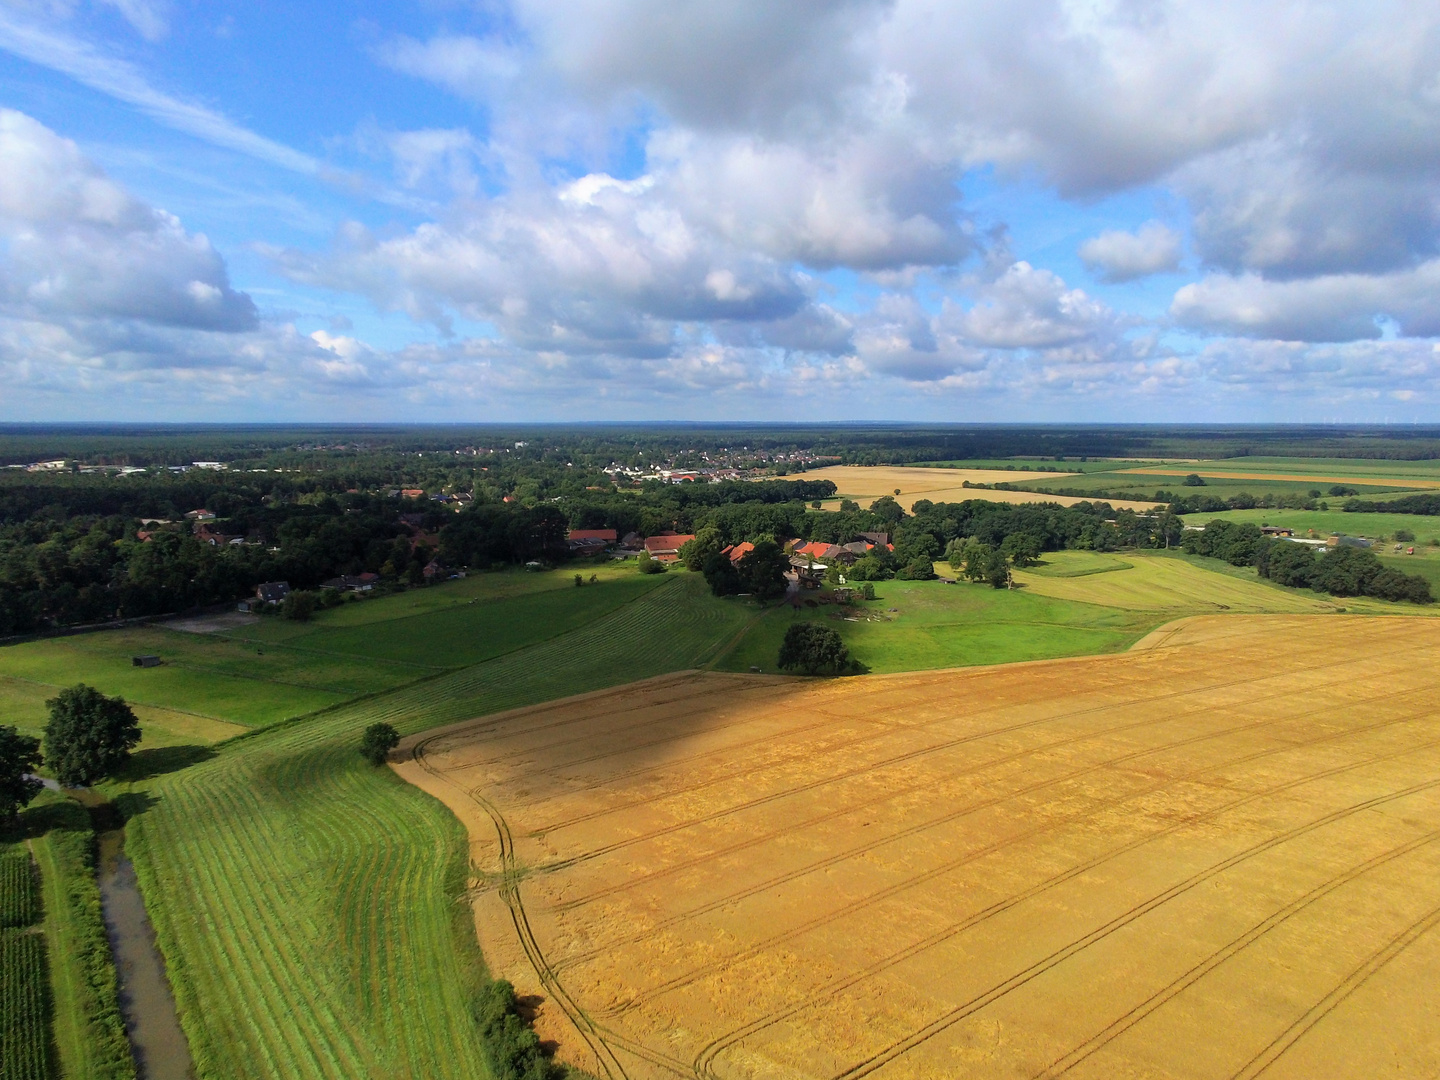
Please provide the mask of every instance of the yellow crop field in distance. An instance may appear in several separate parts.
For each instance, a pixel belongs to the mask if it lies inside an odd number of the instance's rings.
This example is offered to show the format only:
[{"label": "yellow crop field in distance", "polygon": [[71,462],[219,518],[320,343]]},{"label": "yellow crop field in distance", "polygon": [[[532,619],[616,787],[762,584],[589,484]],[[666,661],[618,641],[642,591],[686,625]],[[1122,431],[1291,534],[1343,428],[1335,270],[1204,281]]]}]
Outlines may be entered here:
[{"label": "yellow crop field in distance", "polygon": [[1124,655],[822,681],[690,672],[464,723],[407,739],[416,757],[396,768],[457,812],[472,837],[475,923],[493,971],[541,998],[537,1028],[567,1059],[608,1077],[977,1077],[1360,1078],[1435,1075],[1440,1068],[1440,791],[1440,635],[1431,619],[1296,615],[1200,615],[1161,629]]},{"label": "yellow crop field in distance", "polygon": [[[1037,481],[1060,484],[1077,474],[977,469],[955,469],[878,466],[832,466],[806,472],[802,477],[807,480],[830,480],[836,484],[839,496],[853,499],[866,507],[874,499],[901,491],[895,498],[908,512],[916,500],[925,499],[935,502],[960,502],[971,499],[1010,503],[1048,502],[1069,505],[1084,501],[1080,498],[1031,492],[965,488],[964,483],[1018,483]],[[1156,505],[1152,502],[1109,500],[1115,507],[1149,511]],[[838,509],[838,500],[826,503],[829,509]]]}]

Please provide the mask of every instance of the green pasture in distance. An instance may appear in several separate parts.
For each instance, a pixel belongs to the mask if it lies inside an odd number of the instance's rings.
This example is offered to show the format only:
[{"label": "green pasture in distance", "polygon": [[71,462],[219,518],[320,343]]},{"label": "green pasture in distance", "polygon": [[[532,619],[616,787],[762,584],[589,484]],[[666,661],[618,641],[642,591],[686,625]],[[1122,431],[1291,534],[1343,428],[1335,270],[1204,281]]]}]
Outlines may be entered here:
[{"label": "green pasture in distance", "polygon": [[[321,658],[313,665],[304,658],[267,648],[261,656],[253,649],[214,637],[148,628],[94,632],[0,647],[0,677],[39,684],[50,697],[60,688],[82,682],[138,705],[176,710],[250,727],[263,725],[329,705],[370,689],[381,689],[385,684],[359,660],[341,664]],[[163,665],[152,668],[133,667],[132,657],[139,654],[159,654]]]},{"label": "green pasture in distance", "polygon": [[825,605],[795,609],[786,605],[768,610],[715,665],[722,670],[747,671],[752,666],[775,673],[779,647],[790,624],[802,621],[818,622],[838,630],[854,658],[876,673],[989,664],[1120,651],[1165,620],[1151,614],[1122,611],[1031,594],[1021,590],[997,590],[987,585],[891,581],[874,583],[878,600],[859,602],[866,621],[846,621],[837,607]]},{"label": "green pasture in distance", "polygon": [[486,602],[545,592],[573,589],[574,573],[580,573],[587,580],[593,575],[603,582],[636,577],[635,562],[631,560],[596,565],[578,564],[559,570],[529,572],[516,568],[487,572],[472,572],[466,578],[444,582],[428,588],[412,589],[391,595],[347,603],[319,614],[315,623],[304,624],[270,617],[252,630],[247,629],[242,636],[276,640],[303,637],[317,627],[357,626],[389,621],[467,605],[472,601]]},{"label": "green pasture in distance", "polygon": [[[1066,552],[1047,552],[1039,563],[1025,571],[1029,576],[1067,578],[1131,569],[1134,564],[1118,556],[1093,552]],[[956,572],[947,564],[939,564],[949,573]]]},{"label": "green pasture in distance", "polygon": [[[394,604],[412,594],[354,604],[318,614],[300,633],[285,630],[286,636],[275,646],[313,652],[396,662],[436,670],[472,664],[582,626],[658,586],[664,578],[637,574],[632,563],[627,574],[576,588],[571,574],[562,587],[469,599],[412,613],[408,605]],[[272,619],[227,634],[234,642],[264,642]],[[358,624],[343,618],[354,609],[369,609],[370,621]],[[374,617],[393,607],[401,615],[383,621]]]},{"label": "green pasture in distance", "polygon": [[1440,481],[1440,461],[1431,459],[1413,460],[1329,458],[1245,457],[1229,459],[1215,459],[1192,463],[1193,470],[1203,474],[1205,468],[1227,472],[1285,473],[1303,477],[1364,477],[1384,479],[1410,477]]},{"label": "green pasture in distance", "polygon": [[[1028,490],[1050,488],[1080,493],[1093,490],[1110,492],[1116,497],[1125,497],[1150,499],[1156,491],[1162,490],[1179,495],[1205,495],[1224,500],[1243,493],[1258,497],[1266,494],[1307,496],[1311,490],[1327,491],[1330,484],[1301,478],[1292,480],[1209,478],[1204,487],[1189,488],[1182,485],[1185,477],[1115,472],[1100,472],[1082,476],[1024,480],[1016,482],[1016,486]],[[1412,488],[1397,484],[1369,485],[1349,483],[1364,496],[1396,491],[1412,492]],[[1336,498],[1321,494],[1321,498],[1333,502]]]},{"label": "green pasture in distance", "polygon": [[210,1078],[294,1076],[467,1079],[487,1075],[468,997],[484,970],[468,906],[461,901],[467,885],[468,843],[462,827],[440,803],[361,759],[356,748],[364,727],[385,720],[405,734],[474,716],[703,665],[734,639],[759,609],[714,599],[699,574],[671,573],[638,598],[579,628],[506,655],[218,747],[214,758],[176,772],[107,788],[130,807],[126,849],[135,862],[200,1075]]},{"label": "green pasture in distance", "polygon": [[[1356,536],[1391,538],[1398,529],[1414,533],[1418,559],[1422,548],[1428,549],[1430,539],[1440,540],[1440,516],[1378,513],[1347,513],[1341,510],[1315,511],[1276,509],[1255,509],[1185,515],[1187,525],[1202,526],[1212,519],[1270,525],[1295,530],[1297,536],[1307,537],[1309,530],[1314,529],[1318,538],[1323,539],[1334,533]],[[1425,551],[1424,556],[1440,558],[1440,548]]]},{"label": "green pasture in distance", "polygon": [[1261,579],[1252,567],[1239,574],[1217,573],[1216,566],[1229,566],[1217,560],[1174,558],[1163,552],[1125,552],[1122,560],[1112,555],[1083,551],[1046,552],[1038,568],[1014,571],[1015,580],[1027,591],[1069,601],[1140,612],[1201,613],[1235,612],[1332,613],[1345,602],[1304,590],[1290,589]]},{"label": "green pasture in distance", "polygon": [[[1061,461],[1033,458],[1007,458],[1003,459],[961,459],[940,461],[908,463],[894,467],[949,468],[960,469],[1013,470],[1019,472],[1054,468],[1058,474],[1073,473],[1102,473],[1127,468],[1162,463],[1157,459],[1114,461],[1080,461],[1071,457]],[[804,479],[803,475],[797,474],[795,478]]]}]

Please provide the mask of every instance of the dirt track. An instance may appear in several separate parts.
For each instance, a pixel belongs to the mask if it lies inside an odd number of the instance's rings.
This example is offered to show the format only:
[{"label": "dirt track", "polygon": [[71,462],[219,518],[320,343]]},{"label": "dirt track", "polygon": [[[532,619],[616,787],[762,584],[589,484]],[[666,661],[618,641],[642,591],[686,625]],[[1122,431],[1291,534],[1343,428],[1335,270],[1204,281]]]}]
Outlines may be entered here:
[{"label": "dirt track", "polygon": [[1322,616],[1216,616],[1173,625],[1122,656],[821,682],[712,674],[683,674],[427,734],[401,774],[445,800],[469,827],[484,887],[476,894],[476,924],[493,969],[545,1000],[538,1027],[572,1060],[604,1075],[751,1077],[1316,1077],[1433,1076],[1440,1068],[1440,781],[1440,632],[1433,621]]}]

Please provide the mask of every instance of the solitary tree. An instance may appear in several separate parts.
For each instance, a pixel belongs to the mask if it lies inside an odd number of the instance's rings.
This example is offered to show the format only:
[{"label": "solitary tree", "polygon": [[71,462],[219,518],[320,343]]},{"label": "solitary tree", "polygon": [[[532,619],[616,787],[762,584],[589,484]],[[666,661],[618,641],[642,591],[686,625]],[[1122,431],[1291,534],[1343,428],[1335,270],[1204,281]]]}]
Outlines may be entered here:
[{"label": "solitary tree", "polygon": [[128,760],[131,749],[141,740],[138,718],[122,697],[108,697],[89,685],[79,684],[63,690],[46,704],[50,711],[50,719],[44,733],[44,755],[62,786],[87,786],[113,773]]},{"label": "solitary tree", "polygon": [[384,722],[378,722],[367,727],[362,736],[360,751],[363,757],[373,765],[377,767],[384,764],[389,753],[399,742],[399,734],[393,726]]},{"label": "solitary tree", "polygon": [[28,804],[43,787],[43,783],[32,775],[41,763],[39,739],[19,734],[14,726],[0,726],[0,827],[13,821],[18,811]]},{"label": "solitary tree", "polygon": [[809,675],[831,674],[838,675],[850,670],[852,666],[847,649],[837,631],[832,628],[810,622],[800,622],[791,625],[787,630],[778,654],[778,665],[782,670],[797,671]]}]

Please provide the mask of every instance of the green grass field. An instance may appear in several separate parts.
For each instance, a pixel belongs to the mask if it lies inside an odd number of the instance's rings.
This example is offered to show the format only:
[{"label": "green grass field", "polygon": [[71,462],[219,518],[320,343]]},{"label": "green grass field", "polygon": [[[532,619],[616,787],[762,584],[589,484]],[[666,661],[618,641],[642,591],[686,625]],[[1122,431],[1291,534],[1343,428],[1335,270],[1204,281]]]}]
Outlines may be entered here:
[{"label": "green grass field", "polygon": [[1214,612],[1228,610],[1243,612],[1332,613],[1341,602],[1333,603],[1306,590],[1287,589],[1262,580],[1251,570],[1248,579],[1218,573],[1212,568],[1161,554],[1127,553],[1122,561],[1111,555],[1081,551],[1046,552],[1040,568],[1016,571],[1015,580],[1028,592],[1064,600],[1140,612]]},{"label": "green grass field", "polygon": [[1267,524],[1294,529],[1297,536],[1306,536],[1312,528],[1318,537],[1322,539],[1334,533],[1371,537],[1393,537],[1397,529],[1414,533],[1417,556],[1411,558],[1427,557],[1440,559],[1440,547],[1430,549],[1429,540],[1440,540],[1440,517],[1404,514],[1368,513],[1347,513],[1341,510],[1315,511],[1272,509],[1227,511],[1219,513],[1187,515],[1187,524],[1202,526],[1211,519]]},{"label": "green grass field", "polygon": [[[323,611],[305,624],[271,617],[225,633],[195,634],[154,626],[36,641],[0,649],[0,715],[27,733],[39,734],[48,718],[44,702],[63,687],[81,681],[130,701],[142,723],[142,749],[212,744],[253,729],[480,662],[584,626],[664,583],[665,576],[641,577],[630,567],[586,568],[600,580],[576,589],[571,572],[481,574],[457,582]],[[158,654],[164,663],[156,668],[134,668],[133,655]]]},{"label": "green grass field", "polygon": [[756,614],[754,609],[713,599],[698,575],[674,574],[591,623],[497,658],[228,743],[207,761],[150,779],[114,786],[133,811],[126,847],[136,865],[201,1077],[470,1077],[487,1075],[468,1004],[484,973],[467,907],[460,902],[468,880],[464,830],[443,807],[385,770],[368,767],[355,751],[362,728],[383,719],[406,733],[477,715],[704,664],[730,642]]},{"label": "green grass field", "polygon": [[858,603],[865,617],[859,621],[847,621],[835,607],[774,608],[766,612],[716,665],[723,670],[746,671],[752,666],[774,672],[779,648],[787,628],[796,621],[819,621],[838,630],[854,658],[876,673],[999,663],[1122,650],[1159,624],[1154,617],[982,585],[892,581],[874,583],[878,600]]}]

